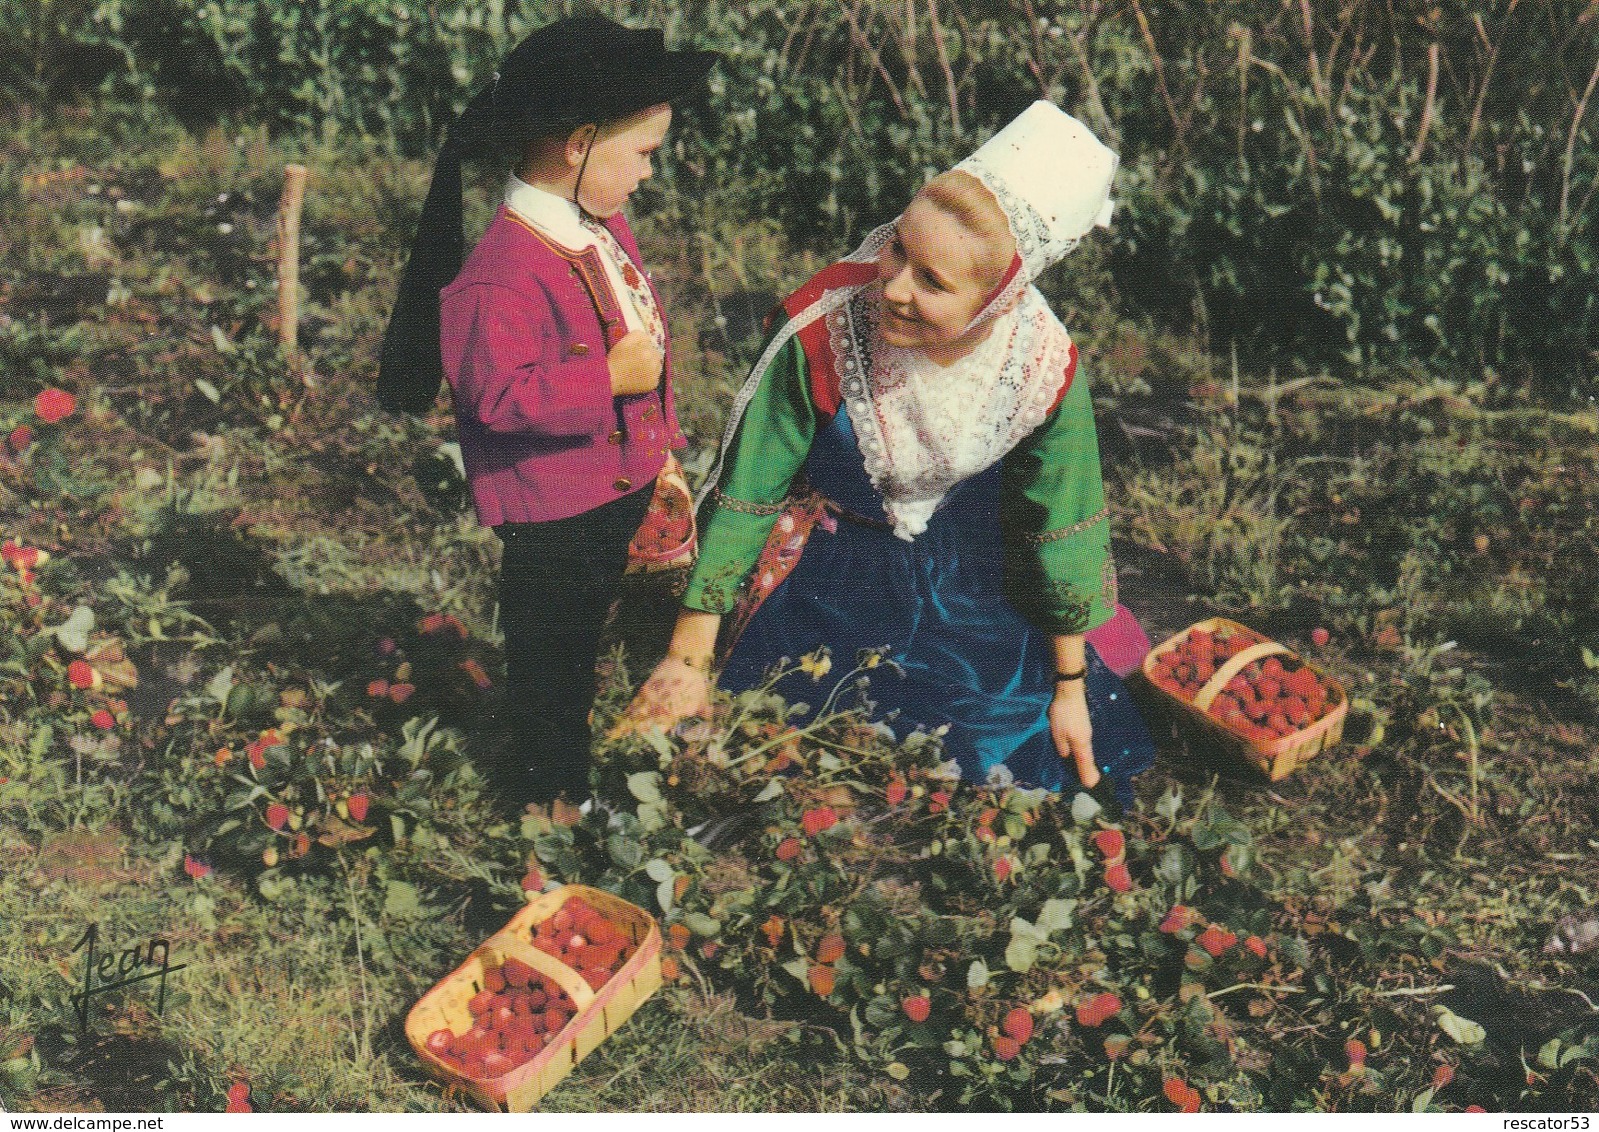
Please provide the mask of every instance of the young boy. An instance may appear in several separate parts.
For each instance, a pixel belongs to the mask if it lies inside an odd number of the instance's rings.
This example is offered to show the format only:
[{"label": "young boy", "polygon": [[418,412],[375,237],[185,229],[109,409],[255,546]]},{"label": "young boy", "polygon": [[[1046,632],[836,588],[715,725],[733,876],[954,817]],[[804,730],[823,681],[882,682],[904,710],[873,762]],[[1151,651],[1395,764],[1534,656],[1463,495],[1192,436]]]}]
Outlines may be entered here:
[{"label": "young boy", "polygon": [[[620,210],[651,169],[671,121],[671,100],[699,86],[716,57],[708,52],[666,52],[660,31],[633,30],[596,16],[561,20],[529,35],[504,61],[493,85],[472,100],[442,151],[384,347],[378,390],[386,404],[430,403],[441,371],[451,386],[462,453],[477,514],[503,541],[499,597],[507,663],[506,708],[513,744],[489,776],[508,804],[588,801],[594,668],[601,629],[626,564],[628,544],[642,519],[667,453],[685,443],[675,418],[667,337],[658,296],[641,267],[637,244]],[[515,162],[503,205],[462,267],[460,263],[460,159],[492,149]]]}]

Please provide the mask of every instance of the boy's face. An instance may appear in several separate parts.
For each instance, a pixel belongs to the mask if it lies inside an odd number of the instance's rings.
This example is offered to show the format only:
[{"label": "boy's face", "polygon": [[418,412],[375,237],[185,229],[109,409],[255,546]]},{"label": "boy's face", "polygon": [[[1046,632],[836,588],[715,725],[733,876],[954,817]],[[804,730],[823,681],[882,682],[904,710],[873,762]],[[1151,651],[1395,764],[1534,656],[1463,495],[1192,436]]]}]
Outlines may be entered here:
[{"label": "boy's face", "polygon": [[[593,142],[578,190],[580,203],[592,215],[605,219],[619,211],[641,182],[652,175],[652,154],[661,146],[671,121],[671,107],[663,103],[601,128]],[[582,165],[582,146],[568,144],[568,160]],[[573,138],[585,137],[592,131],[586,127]]]}]

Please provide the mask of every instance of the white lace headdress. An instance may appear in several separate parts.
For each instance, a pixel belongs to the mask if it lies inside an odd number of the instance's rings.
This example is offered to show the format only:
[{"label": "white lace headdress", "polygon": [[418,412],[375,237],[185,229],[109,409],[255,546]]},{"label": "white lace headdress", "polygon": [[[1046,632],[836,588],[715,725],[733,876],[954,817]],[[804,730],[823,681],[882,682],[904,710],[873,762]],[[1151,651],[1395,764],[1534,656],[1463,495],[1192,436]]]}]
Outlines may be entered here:
[{"label": "white lace headdress", "polygon": [[[1033,104],[956,168],[976,177],[999,202],[1015,242],[1020,262],[972,320],[997,319],[993,330],[977,349],[952,367],[939,367],[919,351],[889,347],[878,339],[871,283],[832,289],[791,319],[768,345],[732,406],[718,461],[700,495],[718,483],[727,452],[762,375],[792,336],[821,318],[827,319],[845,406],[858,437],[867,470],[899,537],[914,539],[954,485],[992,465],[1042,422],[1071,362],[1071,340],[1032,282],[1041,272],[1067,254],[1092,227],[1108,225],[1112,209],[1109,193],[1118,160],[1084,125],[1046,101]],[[873,230],[845,262],[872,262],[893,236],[897,220]]]}]

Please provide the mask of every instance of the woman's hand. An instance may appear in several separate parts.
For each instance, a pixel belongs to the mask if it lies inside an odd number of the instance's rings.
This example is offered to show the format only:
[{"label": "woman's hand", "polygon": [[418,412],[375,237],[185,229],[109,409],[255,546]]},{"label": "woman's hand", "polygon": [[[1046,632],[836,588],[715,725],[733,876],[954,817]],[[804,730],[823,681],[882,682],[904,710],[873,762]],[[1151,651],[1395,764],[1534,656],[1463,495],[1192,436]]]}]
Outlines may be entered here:
[{"label": "woman's hand", "polygon": [[710,685],[708,657],[704,665],[670,652],[657,666],[610,733],[612,738],[656,729],[669,730],[684,718],[710,715],[709,689]]},{"label": "woman's hand", "polygon": [[1091,742],[1092,729],[1083,679],[1058,682],[1048,713],[1051,734],[1061,758],[1074,765],[1083,788],[1088,791],[1098,784],[1101,774],[1094,761]]}]

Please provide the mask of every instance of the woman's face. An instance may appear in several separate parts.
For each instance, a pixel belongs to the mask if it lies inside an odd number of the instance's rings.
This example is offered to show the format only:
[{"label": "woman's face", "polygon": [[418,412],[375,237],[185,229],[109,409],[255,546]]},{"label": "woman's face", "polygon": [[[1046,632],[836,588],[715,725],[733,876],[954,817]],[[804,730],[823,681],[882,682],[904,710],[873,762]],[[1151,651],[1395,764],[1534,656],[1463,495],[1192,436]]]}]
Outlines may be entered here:
[{"label": "woman's face", "polygon": [[[663,103],[601,128],[592,143],[578,188],[580,204],[593,216],[607,218],[620,210],[641,182],[652,175],[652,155],[661,145],[670,125],[672,114],[670,106]],[[567,161],[576,166],[583,166],[583,145],[568,143]],[[590,129],[586,127],[572,136],[579,143],[590,134]]]},{"label": "woman's face", "polygon": [[892,346],[921,349],[936,361],[955,360],[983,339],[991,327],[988,321],[968,332],[967,328],[988,297],[989,287],[979,276],[980,239],[938,206],[918,196],[901,216],[895,237],[878,255],[880,325],[883,338]]}]

